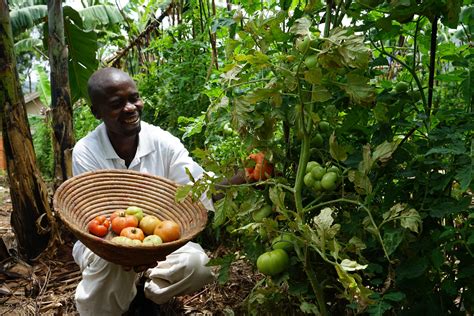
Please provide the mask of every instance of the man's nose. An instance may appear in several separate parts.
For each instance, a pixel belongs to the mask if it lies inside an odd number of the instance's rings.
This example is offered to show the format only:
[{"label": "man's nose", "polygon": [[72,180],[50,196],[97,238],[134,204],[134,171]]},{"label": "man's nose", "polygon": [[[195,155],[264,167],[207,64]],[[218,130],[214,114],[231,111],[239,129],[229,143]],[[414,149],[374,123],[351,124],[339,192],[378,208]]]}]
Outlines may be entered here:
[{"label": "man's nose", "polygon": [[128,112],[132,112],[136,110],[136,105],[130,102],[127,102],[124,108],[124,111]]}]

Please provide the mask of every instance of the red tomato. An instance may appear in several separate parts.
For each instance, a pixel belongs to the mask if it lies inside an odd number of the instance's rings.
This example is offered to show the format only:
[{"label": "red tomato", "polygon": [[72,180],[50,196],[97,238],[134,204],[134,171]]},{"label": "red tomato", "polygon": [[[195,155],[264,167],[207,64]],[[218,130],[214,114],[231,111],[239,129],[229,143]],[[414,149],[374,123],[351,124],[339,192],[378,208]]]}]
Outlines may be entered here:
[{"label": "red tomato", "polygon": [[257,181],[264,180],[270,178],[271,174],[273,170],[273,166],[265,158],[265,152],[260,152],[258,153],[249,155],[248,159],[254,160],[255,166],[253,167],[245,168],[246,175],[248,179]]},{"label": "red tomato", "polygon": [[100,237],[104,237],[107,233],[110,225],[110,221],[103,215],[99,215],[89,222],[88,227],[89,232],[96,236]]},{"label": "red tomato", "polygon": [[[133,215],[128,215],[124,213],[126,212],[119,212],[113,219],[111,223],[112,229],[116,234],[120,235],[121,232],[124,228],[129,227],[137,227],[138,225],[138,219]],[[114,215],[113,213],[111,217]]]},{"label": "red tomato", "polygon": [[180,238],[181,233],[179,224],[173,221],[169,220],[164,220],[155,227],[154,234],[155,235],[159,236],[162,240],[164,242],[168,242],[176,240]]},{"label": "red tomato", "polygon": [[133,240],[138,240],[143,241],[144,237],[144,233],[143,232],[140,228],[134,227],[126,227],[121,231],[120,236],[121,236],[129,238]]}]

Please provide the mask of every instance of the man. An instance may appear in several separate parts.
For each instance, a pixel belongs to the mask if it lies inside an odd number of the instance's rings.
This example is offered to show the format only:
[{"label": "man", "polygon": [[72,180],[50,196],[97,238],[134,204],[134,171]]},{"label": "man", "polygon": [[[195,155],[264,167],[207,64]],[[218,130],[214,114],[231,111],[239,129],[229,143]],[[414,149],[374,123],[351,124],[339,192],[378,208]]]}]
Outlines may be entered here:
[{"label": "man", "polygon": [[[87,171],[103,169],[128,169],[165,177],[180,184],[186,184],[190,180],[184,169],[188,168],[194,178],[199,178],[205,171],[190,158],[188,152],[177,138],[160,128],[141,121],[141,115],[143,104],[133,80],[123,71],[113,68],[105,68],[99,70],[92,75],[88,83],[88,91],[94,116],[103,121],[96,129],[77,143],[73,150],[73,174],[77,175]],[[99,257],[78,241],[73,247],[73,256],[82,273],[82,279],[77,288],[75,296],[77,310],[82,315],[120,315],[127,311],[137,292],[135,285],[139,275],[132,269],[111,263]],[[210,268],[205,266],[209,259],[201,247],[197,244],[191,242],[169,255],[165,260],[146,272],[148,278],[145,284],[145,296],[159,304],[164,303],[174,296],[195,291],[212,281],[213,277]],[[211,201],[203,197],[202,202],[207,209],[213,209]]]}]

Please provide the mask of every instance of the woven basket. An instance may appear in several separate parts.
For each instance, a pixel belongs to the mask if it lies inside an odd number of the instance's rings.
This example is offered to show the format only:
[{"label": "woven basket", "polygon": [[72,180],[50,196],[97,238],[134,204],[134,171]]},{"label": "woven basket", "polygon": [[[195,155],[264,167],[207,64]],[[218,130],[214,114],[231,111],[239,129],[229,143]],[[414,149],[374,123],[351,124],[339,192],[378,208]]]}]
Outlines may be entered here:
[{"label": "woven basket", "polygon": [[[196,203],[191,201],[189,197],[182,203],[175,203],[175,193],[178,186],[173,182],[164,178],[127,170],[99,170],[85,173],[71,178],[64,182],[55,192],[53,202],[54,208],[62,221],[82,243],[99,256],[111,262],[125,266],[154,265],[157,261],[164,260],[166,256],[195,237],[205,228],[207,221],[207,211],[200,202]],[[124,210],[130,206],[137,206],[143,209],[144,214],[157,216],[161,220],[173,220],[181,226],[181,239],[156,246],[130,246],[113,243],[109,240],[116,235],[111,230],[105,238],[97,237],[89,233],[87,227],[88,222],[98,215],[110,215],[117,210]]]}]

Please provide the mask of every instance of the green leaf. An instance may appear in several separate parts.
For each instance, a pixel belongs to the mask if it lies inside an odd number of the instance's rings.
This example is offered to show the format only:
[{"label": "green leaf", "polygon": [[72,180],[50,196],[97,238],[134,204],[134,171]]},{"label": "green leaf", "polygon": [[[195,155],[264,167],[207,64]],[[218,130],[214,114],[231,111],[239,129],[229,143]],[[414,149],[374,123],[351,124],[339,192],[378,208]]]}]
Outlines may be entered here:
[{"label": "green leaf", "polygon": [[206,266],[220,266],[220,267],[217,279],[219,284],[223,285],[224,284],[229,280],[231,264],[236,258],[234,254],[228,254],[223,257],[210,259]]},{"label": "green leaf", "polygon": [[183,202],[189,194],[191,191],[193,187],[192,185],[181,185],[183,186],[179,186],[176,191],[175,198],[176,202]]},{"label": "green leaf", "polygon": [[401,265],[397,268],[397,277],[399,280],[410,279],[416,278],[422,275],[426,270],[428,266],[428,258],[421,256],[415,256],[402,261]]},{"label": "green leaf", "polygon": [[329,141],[330,153],[333,158],[338,161],[345,161],[347,158],[347,151],[344,146],[339,145],[336,139],[336,137],[334,133],[330,136]]},{"label": "green leaf", "polygon": [[390,292],[385,294],[384,293],[383,298],[384,300],[388,300],[396,302],[399,302],[405,299],[406,297],[406,295],[402,292]]},{"label": "green leaf", "polygon": [[15,36],[38,24],[46,19],[48,13],[47,9],[47,5],[35,5],[11,10],[10,15],[13,36]]},{"label": "green leaf", "polygon": [[456,174],[455,178],[457,179],[460,185],[460,190],[462,191],[466,191],[470,186],[470,185],[474,178],[473,169],[473,164],[471,163],[472,164],[467,164],[458,168]]},{"label": "green leaf", "polygon": [[354,271],[366,269],[368,265],[362,265],[354,261],[347,259],[343,259],[341,263],[340,264],[342,269],[349,272]]},{"label": "green leaf", "polygon": [[318,315],[319,313],[319,311],[316,305],[314,304],[309,303],[305,301],[300,304],[300,308],[302,312],[307,314]]},{"label": "green leaf", "polygon": [[372,161],[379,161],[383,163],[384,163],[388,162],[391,158],[392,155],[398,147],[399,141],[391,142],[389,142],[385,141],[385,142],[381,144],[376,147],[372,154]]},{"label": "green leaf", "polygon": [[99,25],[105,26],[121,22],[123,21],[123,17],[119,10],[115,6],[107,5],[95,5],[83,9],[79,11],[80,16],[82,17],[85,30],[90,30],[95,28]]},{"label": "green leaf", "polygon": [[40,94],[40,98],[43,104],[47,106],[50,106],[51,100],[51,94],[50,79],[42,66],[38,65],[34,68],[38,74],[39,79],[37,85],[37,90]]},{"label": "green leaf", "polygon": [[36,49],[40,50],[41,46],[42,46],[42,42],[40,39],[32,38],[26,38],[28,39],[24,39],[17,41],[14,45],[15,55],[20,55],[21,53],[34,51]]},{"label": "green leaf", "polygon": [[474,245],[474,231],[473,234],[472,232],[466,242],[468,245]]},{"label": "green leaf", "polygon": [[[328,242],[335,237],[335,235],[339,232],[340,226],[338,223],[333,225],[334,219],[332,216],[333,210],[328,207],[321,210],[319,214],[313,218],[313,222],[316,228],[317,234],[320,240],[325,240],[323,241]],[[319,246],[323,247],[326,245],[321,245]]]},{"label": "green leaf", "polygon": [[364,195],[370,194],[372,191],[372,185],[370,180],[367,175],[357,170],[353,170],[355,169],[349,171],[348,176],[349,181],[353,182],[355,186],[355,189],[359,194]]},{"label": "green leaf", "polygon": [[375,99],[375,91],[373,87],[368,83],[369,79],[363,76],[353,73],[349,73],[347,76],[347,83],[338,83],[336,84],[342,88],[347,94],[353,103],[358,104],[372,104]]},{"label": "green leaf", "polygon": [[291,27],[289,31],[294,34],[296,35],[305,36],[309,34],[310,34],[310,29],[312,22],[305,15],[304,17],[297,19]]},{"label": "green leaf", "polygon": [[401,226],[410,230],[416,233],[420,233],[420,229],[422,224],[422,222],[421,218],[419,214],[415,209],[411,208],[412,209],[405,209],[400,215],[400,222]]},{"label": "green leaf", "polygon": [[471,197],[465,197],[459,200],[451,198],[441,198],[437,200],[433,200],[430,205],[429,209],[430,211],[430,215],[435,218],[439,218],[443,217],[447,215],[454,215],[460,212],[468,210],[471,203]]},{"label": "green leaf", "polygon": [[391,229],[384,232],[383,239],[388,255],[391,255],[398,247],[402,241],[404,236],[404,234],[403,230],[399,229]]},{"label": "green leaf", "polygon": [[97,68],[98,66],[98,62],[96,58],[96,54],[98,46],[97,41],[97,35],[94,31],[87,32],[79,28],[67,19],[65,23],[65,36],[69,51],[69,63],[68,67],[71,92],[71,97],[73,105],[80,98],[88,99],[87,86],[88,79]]}]

